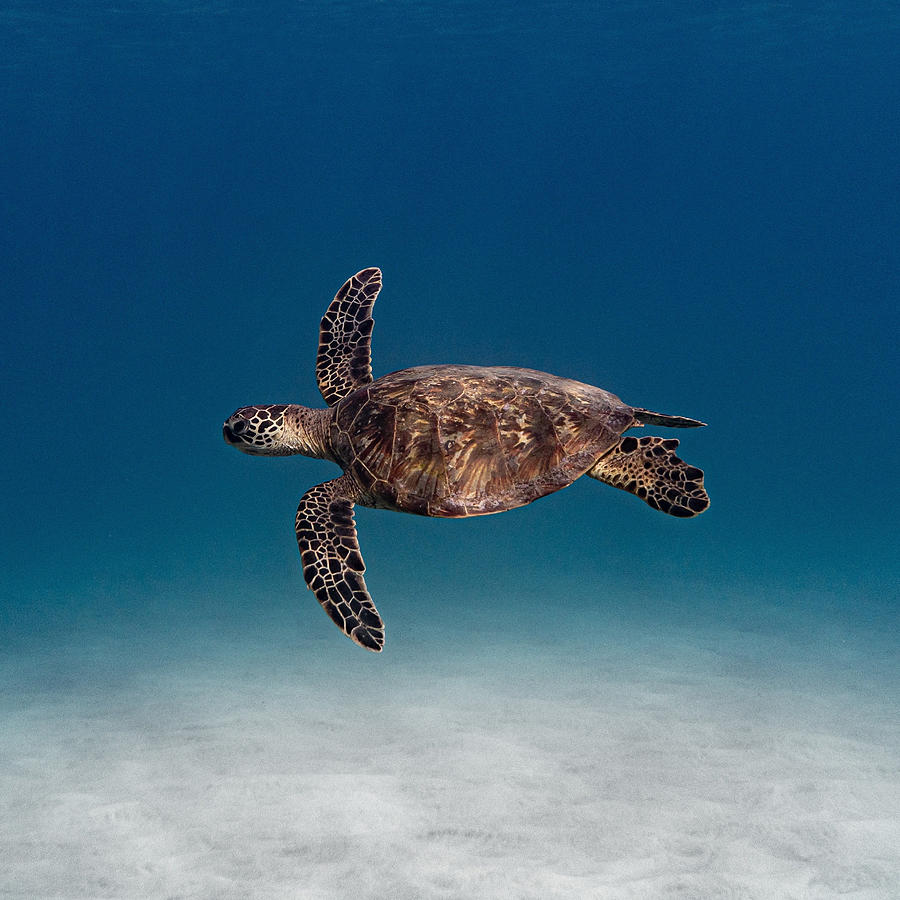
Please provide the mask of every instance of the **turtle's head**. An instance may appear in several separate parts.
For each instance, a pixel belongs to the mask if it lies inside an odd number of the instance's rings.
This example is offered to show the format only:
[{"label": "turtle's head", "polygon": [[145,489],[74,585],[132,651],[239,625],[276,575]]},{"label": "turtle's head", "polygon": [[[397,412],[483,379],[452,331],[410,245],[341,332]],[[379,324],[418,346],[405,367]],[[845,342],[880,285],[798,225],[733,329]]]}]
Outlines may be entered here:
[{"label": "turtle's head", "polygon": [[231,415],[223,424],[223,437],[228,444],[250,455],[284,456],[298,454],[317,457],[326,456],[322,451],[322,434],[321,411],[294,405],[245,406]]},{"label": "turtle's head", "polygon": [[241,408],[226,420],[223,427],[223,437],[227,443],[246,453],[254,455],[286,455],[298,452],[285,446],[285,415],[288,407],[284,405],[272,405],[270,406],[252,406]]}]

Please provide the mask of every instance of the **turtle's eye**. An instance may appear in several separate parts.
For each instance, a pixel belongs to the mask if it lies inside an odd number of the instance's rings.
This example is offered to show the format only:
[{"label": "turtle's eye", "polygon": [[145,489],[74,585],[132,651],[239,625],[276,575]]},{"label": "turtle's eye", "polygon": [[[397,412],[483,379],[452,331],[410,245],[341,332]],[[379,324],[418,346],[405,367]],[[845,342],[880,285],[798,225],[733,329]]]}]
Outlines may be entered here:
[{"label": "turtle's eye", "polygon": [[244,419],[237,419],[229,426],[233,434],[238,435],[245,431],[248,425],[247,421]]}]

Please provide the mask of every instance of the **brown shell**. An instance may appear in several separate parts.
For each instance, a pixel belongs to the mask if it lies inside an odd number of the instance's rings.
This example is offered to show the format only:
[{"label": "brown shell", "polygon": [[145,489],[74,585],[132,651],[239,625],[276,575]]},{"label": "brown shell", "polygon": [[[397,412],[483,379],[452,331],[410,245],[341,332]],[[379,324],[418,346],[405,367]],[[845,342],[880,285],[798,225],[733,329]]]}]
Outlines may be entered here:
[{"label": "brown shell", "polygon": [[586,472],[634,421],[633,410],[612,394],[593,386],[528,369],[447,365],[412,368],[389,374],[347,396],[337,404],[329,438],[336,458],[366,493],[366,502],[372,505],[431,516],[462,517],[494,513],[520,506],[564,487]]}]

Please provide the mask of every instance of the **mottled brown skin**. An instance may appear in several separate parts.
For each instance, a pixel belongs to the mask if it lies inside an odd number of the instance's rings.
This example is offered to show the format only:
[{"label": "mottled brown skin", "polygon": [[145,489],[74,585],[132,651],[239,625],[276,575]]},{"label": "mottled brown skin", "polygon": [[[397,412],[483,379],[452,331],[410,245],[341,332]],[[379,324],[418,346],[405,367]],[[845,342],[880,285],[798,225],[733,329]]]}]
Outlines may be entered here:
[{"label": "mottled brown skin", "polygon": [[696,516],[709,506],[701,471],[676,457],[677,439],[621,436],[628,428],[650,424],[681,428],[701,426],[702,422],[631,407],[600,388],[550,374],[521,368],[444,365],[405,369],[372,381],[370,342],[373,324],[371,313],[382,283],[380,269],[368,268],[351,277],[338,292],[321,321],[316,376],[327,410],[285,404],[242,407],[224,422],[225,442],[250,455],[303,455],[336,461],[345,474],[306,491],[298,507],[295,526],[305,581],[332,620],[357,644],[378,653],[384,646],[384,626],[366,586],[353,516],[354,503],[439,518],[486,515],[518,507],[565,487],[584,474],[635,495],[657,510],[682,518]]},{"label": "mottled brown skin", "polygon": [[330,453],[361,489],[360,504],[430,516],[463,517],[495,513],[518,507],[568,485],[594,465],[601,455],[615,445],[621,432],[635,423],[634,411],[610,393],[579,382],[526,369],[445,365],[412,368],[389,374],[347,396],[337,404],[328,432]]}]

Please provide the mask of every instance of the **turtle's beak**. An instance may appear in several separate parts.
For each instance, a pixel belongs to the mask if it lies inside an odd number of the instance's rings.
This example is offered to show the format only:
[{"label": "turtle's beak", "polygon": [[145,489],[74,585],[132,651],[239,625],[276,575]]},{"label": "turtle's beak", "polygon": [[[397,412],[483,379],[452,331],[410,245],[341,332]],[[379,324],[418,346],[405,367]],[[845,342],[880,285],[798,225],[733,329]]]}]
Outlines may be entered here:
[{"label": "turtle's beak", "polygon": [[226,443],[244,451],[247,447],[247,441],[240,436],[248,430],[248,423],[246,419],[239,415],[233,415],[223,424],[223,437]]}]

